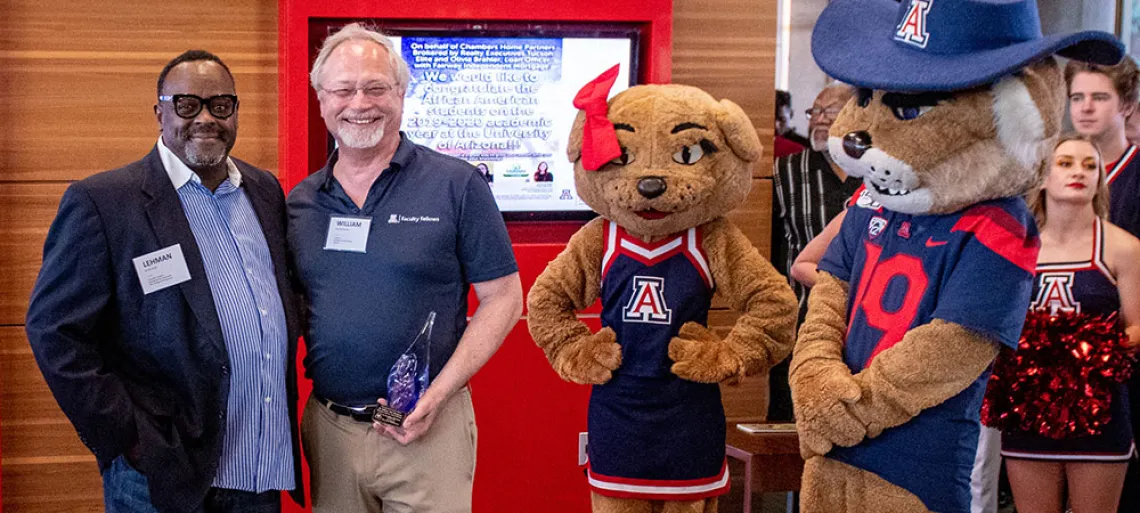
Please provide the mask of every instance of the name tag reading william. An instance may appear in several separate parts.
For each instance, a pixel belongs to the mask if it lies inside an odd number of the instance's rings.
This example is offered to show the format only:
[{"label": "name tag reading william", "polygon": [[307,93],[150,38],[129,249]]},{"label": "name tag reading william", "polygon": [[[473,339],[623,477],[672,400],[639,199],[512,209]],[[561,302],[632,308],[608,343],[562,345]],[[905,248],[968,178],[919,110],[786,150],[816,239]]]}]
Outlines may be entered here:
[{"label": "name tag reading william", "polygon": [[345,217],[331,216],[324,249],[327,250],[366,253],[366,246],[371,222],[371,218],[355,217]]},{"label": "name tag reading william", "polygon": [[148,294],[191,280],[190,275],[179,243],[171,246],[132,259],[135,268],[144,294]]}]

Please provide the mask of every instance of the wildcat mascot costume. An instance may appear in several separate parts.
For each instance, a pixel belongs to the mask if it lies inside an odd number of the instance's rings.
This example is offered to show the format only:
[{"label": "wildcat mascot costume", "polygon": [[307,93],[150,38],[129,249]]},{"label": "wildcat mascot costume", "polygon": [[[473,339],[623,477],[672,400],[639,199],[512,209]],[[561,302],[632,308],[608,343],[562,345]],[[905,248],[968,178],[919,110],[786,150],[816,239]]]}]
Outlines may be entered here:
[{"label": "wildcat mascot costume", "polygon": [[[530,332],[562,379],[593,386],[588,413],[588,474],[594,513],[716,513],[718,497],[729,488],[725,454],[725,420],[719,385],[768,369],[791,352],[797,304],[788,283],[724,215],[746,199],[762,147],[745,111],[728,100],[718,101],[699,89],[680,85],[639,85],[606,99],[618,72],[615,67],[586,86],[574,102],[580,109],[567,144],[569,157],[575,165],[575,183],[580,197],[601,216],[582,227],[536,281],[527,299]],[[741,315],[724,337],[708,329],[708,312],[714,292]],[[574,315],[601,299],[601,331],[594,332]]]},{"label": "wildcat mascot costume", "polygon": [[1036,184],[1061,127],[1066,86],[1052,54],[1111,65],[1122,57],[1122,48],[1111,35],[1095,31],[1042,37],[1035,0],[832,0],[815,25],[812,44],[816,61],[826,73],[859,89],[830,129],[829,151],[837,164],[849,174],[863,178],[869,200],[848,209],[840,231],[824,255],[790,366],[790,381],[805,467],[801,502],[805,513],[969,512],[970,476],[979,434],[979,410],[990,366],[1001,344],[1015,348],[1026,313],[1039,243],[1034,222],[1021,196]]}]

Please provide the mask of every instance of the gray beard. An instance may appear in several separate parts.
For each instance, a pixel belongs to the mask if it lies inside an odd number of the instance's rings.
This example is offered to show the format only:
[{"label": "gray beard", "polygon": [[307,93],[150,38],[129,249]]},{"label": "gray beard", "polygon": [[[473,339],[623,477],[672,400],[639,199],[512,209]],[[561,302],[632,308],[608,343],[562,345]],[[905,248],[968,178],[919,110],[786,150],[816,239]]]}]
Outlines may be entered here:
[{"label": "gray beard", "polygon": [[385,126],[382,124],[375,130],[363,128],[349,127],[342,128],[338,133],[339,139],[339,144],[350,148],[359,149],[366,149],[375,147],[379,145],[385,134]]},{"label": "gray beard", "polygon": [[192,145],[186,146],[186,158],[189,164],[200,167],[208,167],[217,165],[224,161],[227,156],[225,151],[215,153],[211,152],[200,152]]},{"label": "gray beard", "polygon": [[812,150],[818,152],[826,152],[828,149],[828,137],[827,130],[823,130],[824,133],[822,141],[817,140],[814,136],[815,132],[820,130],[809,132],[809,139],[810,145]]}]

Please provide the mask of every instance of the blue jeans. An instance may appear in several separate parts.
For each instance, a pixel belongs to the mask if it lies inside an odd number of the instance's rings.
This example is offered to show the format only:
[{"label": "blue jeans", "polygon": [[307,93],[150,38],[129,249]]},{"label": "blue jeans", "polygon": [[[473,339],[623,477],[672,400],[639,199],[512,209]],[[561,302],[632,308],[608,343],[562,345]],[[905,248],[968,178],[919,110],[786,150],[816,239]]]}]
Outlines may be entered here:
[{"label": "blue jeans", "polygon": [[[145,476],[135,470],[129,465],[124,457],[119,456],[103,473],[105,513],[158,513],[151,503],[147,480]],[[211,488],[198,511],[202,513],[280,513],[280,492],[274,491],[258,493],[218,488]]]}]

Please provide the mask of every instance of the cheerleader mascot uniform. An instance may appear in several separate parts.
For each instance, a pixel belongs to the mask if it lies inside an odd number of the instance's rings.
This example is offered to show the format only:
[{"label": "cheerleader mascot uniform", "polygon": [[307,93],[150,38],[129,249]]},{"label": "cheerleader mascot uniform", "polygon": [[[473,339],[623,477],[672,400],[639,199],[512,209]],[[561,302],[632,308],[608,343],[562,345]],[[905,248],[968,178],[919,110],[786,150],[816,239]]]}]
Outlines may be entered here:
[{"label": "cheerleader mascot uniform", "polygon": [[[1100,218],[1094,220],[1093,250],[1089,260],[1080,262],[1044,263],[1036,265],[1032,309],[1044,310],[1052,314],[1090,314],[1103,317],[1118,312],[1121,307],[1115,279],[1104,262],[1104,228]],[[1128,462],[1135,450],[1130,415],[1128,390],[1126,384],[1119,384],[1113,391],[1110,404],[1110,420],[1102,428],[1099,434],[1083,436],[1070,436],[1058,439],[1019,429],[1003,429],[1001,454],[1006,458],[1039,460],[1061,462]],[[1039,393],[1031,390],[1025,393],[1025,397],[1038,397]]]}]

